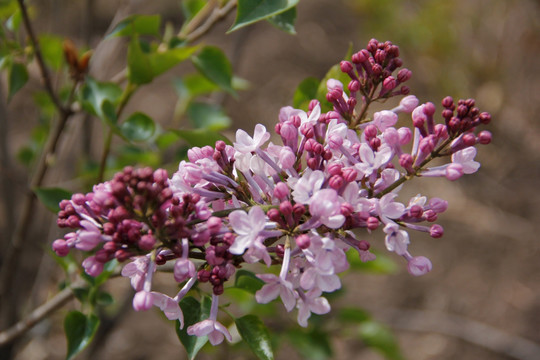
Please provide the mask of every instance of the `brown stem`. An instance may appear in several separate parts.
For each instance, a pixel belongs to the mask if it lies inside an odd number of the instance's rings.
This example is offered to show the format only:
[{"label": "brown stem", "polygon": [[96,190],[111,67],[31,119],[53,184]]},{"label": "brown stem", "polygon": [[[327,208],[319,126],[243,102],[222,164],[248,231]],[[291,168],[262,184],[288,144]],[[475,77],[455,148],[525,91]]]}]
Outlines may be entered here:
[{"label": "brown stem", "polygon": [[205,34],[210,30],[212,26],[227,15],[231,11],[235,8],[237,4],[237,0],[231,0],[221,8],[215,8],[205,22],[199,27],[191,32],[190,34],[186,35],[185,40],[189,42],[193,42]]},{"label": "brown stem", "polygon": [[61,114],[64,113],[69,113],[69,109],[64,108],[61,103],[53,88],[49,73],[45,64],[41,51],[39,43],[34,33],[29,17],[28,12],[23,0],[18,0],[19,7],[21,11],[22,18],[27,32],[35,52],[37,63],[39,67],[41,76],[45,87],[54,104]]},{"label": "brown stem", "polygon": [[64,289],[44,304],[32,311],[29,315],[6,330],[0,333],[0,347],[10,343],[12,341],[21,336],[42,320],[50,315],[63,306],[72,299],[74,298],[73,288],[79,287],[83,286],[86,282],[81,280],[76,282],[70,287]]}]

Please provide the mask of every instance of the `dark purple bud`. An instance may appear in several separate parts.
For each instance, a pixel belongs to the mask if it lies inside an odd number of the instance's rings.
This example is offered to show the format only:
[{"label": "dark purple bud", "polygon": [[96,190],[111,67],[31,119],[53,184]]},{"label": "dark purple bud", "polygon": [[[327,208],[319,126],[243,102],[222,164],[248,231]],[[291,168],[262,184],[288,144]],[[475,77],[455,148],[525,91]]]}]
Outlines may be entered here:
[{"label": "dark purple bud", "polygon": [[370,230],[376,230],[379,226],[380,222],[378,218],[371,216],[367,219],[367,228]]},{"label": "dark purple bud", "polygon": [[407,81],[411,78],[412,74],[412,73],[410,70],[406,69],[400,69],[397,75],[397,79],[399,83],[402,83]]},{"label": "dark purple bud", "polygon": [[278,244],[276,247],[276,255],[281,258],[285,257],[284,256],[284,245],[282,244]]},{"label": "dark purple bud", "polygon": [[374,74],[374,75],[378,77],[378,76],[382,75],[383,71],[383,69],[381,65],[377,63],[372,65],[372,71]]},{"label": "dark purple bud", "polygon": [[411,207],[408,212],[410,217],[419,218],[421,217],[423,213],[423,209],[422,206],[416,204],[412,206]]},{"label": "dark purple bud", "polygon": [[478,135],[478,142],[483,145],[486,145],[490,143],[492,139],[492,134],[488,131],[481,131]]},{"label": "dark purple bud", "polygon": [[360,240],[358,244],[358,248],[363,251],[365,251],[369,250],[370,246],[370,244],[369,242],[364,240]]},{"label": "dark purple bud", "polygon": [[304,250],[308,248],[309,248],[310,244],[311,244],[310,237],[306,234],[302,234],[298,236],[297,236],[295,240],[298,247]]},{"label": "dark purple bud", "polygon": [[359,91],[360,87],[360,82],[356,80],[353,80],[349,82],[348,87],[349,91],[354,92],[355,92]]},{"label": "dark purple bud", "polygon": [[442,103],[442,106],[447,109],[453,110],[454,105],[454,101],[452,97],[448,96],[444,98],[441,103]]},{"label": "dark purple bud", "polygon": [[476,143],[476,136],[472,133],[469,132],[469,133],[464,134],[462,138],[463,143],[467,146],[466,147],[474,146]]},{"label": "dark purple bud", "polygon": [[353,69],[353,65],[348,61],[341,61],[340,64],[340,68],[343,73],[347,73],[347,74],[351,73]]},{"label": "dark purple bud", "polygon": [[152,250],[156,242],[156,240],[153,235],[149,234],[145,235],[143,235],[138,242],[138,246],[141,250],[145,251],[149,251]]},{"label": "dark purple bud", "polygon": [[402,86],[400,89],[399,93],[402,95],[408,95],[410,92],[410,88],[407,86]]},{"label": "dark purple bud", "polygon": [[434,238],[440,238],[443,236],[444,232],[444,230],[442,226],[438,224],[433,224],[430,228],[430,236]]},{"label": "dark purple bud", "polygon": [[312,100],[311,100],[308,106],[308,110],[311,111],[318,105],[321,103],[318,100],[314,99]]},{"label": "dark purple bud", "polygon": [[344,180],[342,176],[338,175],[334,175],[329,179],[329,183],[330,187],[336,190],[340,189],[343,185],[344,184]]},{"label": "dark purple bud", "polygon": [[376,126],[372,124],[369,125],[368,124],[364,130],[364,137],[368,140],[369,140],[376,137],[378,133],[378,130]]},{"label": "dark purple bud", "polygon": [[129,251],[124,249],[120,249],[116,251],[114,255],[119,262],[122,262],[128,260],[133,254]]},{"label": "dark purple bud", "polygon": [[399,162],[400,166],[407,170],[413,169],[412,168],[412,164],[413,166],[414,159],[411,154],[403,153],[404,154],[400,155]]},{"label": "dark purple bud", "polygon": [[95,254],[95,258],[98,262],[102,263],[106,263],[107,262],[113,258],[113,253],[111,253],[103,249],[99,249]]},{"label": "dark purple bud", "polygon": [[295,215],[295,216],[299,217],[305,214],[306,210],[304,206],[305,205],[299,204],[298,203],[293,206],[293,212]]},{"label": "dark purple bud", "polygon": [[397,85],[397,83],[396,79],[392,76],[389,76],[385,78],[383,82],[383,89],[385,89],[387,91],[393,90]]},{"label": "dark purple bud", "polygon": [[272,221],[277,222],[281,221],[281,214],[279,210],[274,208],[270,209],[269,209],[267,213],[268,218]]},{"label": "dark purple bud", "polygon": [[384,50],[377,50],[375,53],[374,57],[377,63],[382,64],[385,62],[387,54],[386,53]]},{"label": "dark purple bud", "polygon": [[280,203],[279,207],[280,211],[283,215],[287,216],[291,215],[293,210],[292,205],[290,202],[291,201],[284,201]]},{"label": "dark purple bud", "polygon": [[218,296],[223,294],[224,292],[224,287],[222,283],[219,284],[215,285],[214,285],[213,289],[213,293]]},{"label": "dark purple bud", "polygon": [[438,216],[436,212],[430,209],[431,210],[427,210],[424,212],[424,216],[427,222],[433,222],[437,220]]},{"label": "dark purple bud", "polygon": [[84,205],[86,201],[86,198],[84,194],[80,193],[77,193],[72,195],[71,200],[77,205]]},{"label": "dark purple bud", "polygon": [[67,243],[64,239],[56,239],[52,244],[52,248],[55,253],[59,256],[62,257],[67,256],[70,250],[70,249]]},{"label": "dark purple bud", "polygon": [[344,168],[342,172],[342,176],[343,176],[346,182],[350,182],[355,181],[358,175],[358,173],[356,169],[352,168]]},{"label": "dark purple bud", "polygon": [[203,269],[198,272],[197,277],[199,282],[208,282],[210,278],[211,274],[210,271],[206,270]]},{"label": "dark purple bud", "polygon": [[342,203],[340,207],[340,212],[343,216],[347,217],[352,215],[354,213],[354,209],[351,204],[344,202],[346,203]]},{"label": "dark purple bud", "polygon": [[487,112],[483,112],[479,114],[479,118],[482,123],[485,124],[489,124],[491,120],[491,115]]}]

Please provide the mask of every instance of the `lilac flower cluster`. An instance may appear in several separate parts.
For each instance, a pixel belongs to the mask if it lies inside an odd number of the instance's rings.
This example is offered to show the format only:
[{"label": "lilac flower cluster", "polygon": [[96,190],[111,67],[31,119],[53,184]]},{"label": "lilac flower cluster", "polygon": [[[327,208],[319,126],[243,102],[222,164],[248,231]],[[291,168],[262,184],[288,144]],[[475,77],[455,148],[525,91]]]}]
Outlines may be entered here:
[{"label": "lilac flower cluster", "polygon": [[[178,319],[183,327],[183,315],[178,303],[197,282],[210,284],[213,294],[210,318],[187,328],[188,335],[208,336],[212,345],[231,338],[229,330],[217,320],[219,297],[223,294],[227,281],[244,262],[281,266],[279,275],[263,273],[257,275],[265,284],[254,296],[259,303],[268,303],[279,296],[287,311],[298,310],[297,321],[304,327],[311,313],[324,314],[331,310],[324,294],[341,288],[339,274],[349,268],[346,251],[356,251],[362,261],[374,260],[367,235],[382,228],[386,248],[404,258],[412,275],[419,276],[431,271],[432,263],[424,256],[413,256],[408,250],[410,230],[425,232],[435,239],[443,236],[443,228],[434,222],[447,207],[445,200],[417,195],[405,203],[396,200],[402,184],[415,177],[443,177],[453,180],[478,170],[475,144],[487,144],[492,140],[489,132],[476,130],[478,126],[489,123],[491,115],[478,111],[472,99],[455,102],[449,97],[443,99],[442,123],[435,121],[436,107],[431,103],[420,104],[414,95],[405,96],[397,107],[367,116],[369,104],[380,99],[409,94],[409,88],[401,84],[410,79],[411,71],[401,68],[398,46],[371,40],[366,48],[352,55],[352,62],[342,61],[340,69],[351,78],[346,90],[341,82],[332,79],[327,82],[327,100],[333,104],[333,110],[322,114],[319,101],[311,101],[307,112],[289,107],[282,107],[275,130],[283,145],[269,142],[271,135],[261,123],[255,126],[253,136],[240,129],[232,146],[218,140],[214,147],[192,148],[170,180],[164,170],[126,168],[109,182],[97,185],[89,194],[77,194],[61,203],[58,225],[76,230],[53,243],[53,250],[63,257],[73,248],[90,252],[82,264],[88,275],[97,276],[109,260],[130,261],[122,270],[122,275],[130,278],[136,293],[133,300],[134,310],[146,310],[156,305],[171,319]],[[174,262],[173,278],[184,286],[172,297],[152,290],[152,279],[156,269],[169,262]],[[399,113],[411,113],[412,128],[396,126]],[[435,158],[449,158],[445,164],[434,167],[426,166]]]}]

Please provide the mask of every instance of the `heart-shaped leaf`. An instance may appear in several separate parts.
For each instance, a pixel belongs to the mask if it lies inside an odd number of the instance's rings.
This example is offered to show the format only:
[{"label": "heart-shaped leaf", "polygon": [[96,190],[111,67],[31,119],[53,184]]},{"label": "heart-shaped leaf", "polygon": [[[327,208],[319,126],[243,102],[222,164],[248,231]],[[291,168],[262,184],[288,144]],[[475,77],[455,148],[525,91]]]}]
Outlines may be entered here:
[{"label": "heart-shaped leaf", "polygon": [[228,32],[231,32],[238,29],[253,23],[266,19],[284,12],[292,8],[298,4],[299,0],[238,0],[237,16],[233,25]]},{"label": "heart-shaped leaf", "polygon": [[42,187],[38,187],[33,189],[34,192],[37,196],[40,201],[51,211],[57,213],[60,209],[59,205],[60,201],[71,198],[72,194],[70,191],[60,188],[56,187],[48,188]]},{"label": "heart-shaped leaf", "polygon": [[257,357],[262,360],[272,360],[274,357],[271,345],[270,336],[268,330],[262,321],[256,315],[248,315],[235,319],[235,322],[240,335],[249,346]]},{"label": "heart-shaped leaf", "polygon": [[196,323],[208,318],[210,313],[211,301],[210,297],[203,297],[201,304],[194,297],[186,297],[179,302],[184,315],[184,327],[181,329],[179,328],[180,324],[178,320],[176,322],[176,330],[178,338],[184,346],[190,360],[194,359],[201,348],[205,345],[208,340],[207,336],[202,337],[192,336],[187,334],[187,328]]},{"label": "heart-shaped leaf", "polygon": [[86,348],[92,340],[99,326],[99,319],[96,315],[92,314],[87,317],[82,313],[78,311],[71,311],[66,316],[64,320],[64,328],[67,340],[67,351],[66,360],[69,360]]},{"label": "heart-shaped leaf", "polygon": [[198,71],[202,74],[209,80],[213,82],[221,88],[236,97],[236,92],[232,86],[232,67],[229,61],[223,52],[219,48],[212,46],[205,46],[197,56],[192,57],[192,61]]},{"label": "heart-shaped leaf", "polygon": [[152,137],[155,131],[156,126],[153,120],[147,115],[141,112],[136,112],[123,122],[120,127],[122,135],[127,139],[134,142],[145,141]]}]

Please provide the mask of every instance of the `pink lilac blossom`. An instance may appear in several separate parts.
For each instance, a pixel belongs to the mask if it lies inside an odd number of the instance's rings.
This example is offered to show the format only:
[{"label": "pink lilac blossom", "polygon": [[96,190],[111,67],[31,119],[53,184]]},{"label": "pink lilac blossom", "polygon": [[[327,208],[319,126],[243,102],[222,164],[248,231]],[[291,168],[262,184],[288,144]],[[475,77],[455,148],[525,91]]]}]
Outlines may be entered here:
[{"label": "pink lilac blossom", "polygon": [[[243,130],[237,130],[233,146],[217,140],[215,146],[193,147],[171,177],[163,170],[125,168],[109,181],[97,185],[88,194],[76,194],[60,203],[57,224],[72,231],[53,242],[52,247],[58,256],[67,256],[73,248],[86,253],[82,265],[87,274],[97,277],[112,260],[124,263],[121,275],[129,278],[134,289],[133,309],[142,311],[157,306],[169,320],[178,320],[191,336],[207,337],[213,345],[232,339],[227,327],[218,320],[218,302],[237,270],[246,263],[282,266],[279,276],[263,272],[256,275],[262,282],[254,298],[261,304],[279,298],[289,312],[297,308],[297,323],[306,327],[311,313],[324,314],[330,312],[330,304],[323,295],[341,288],[340,274],[349,268],[346,252],[355,250],[361,261],[371,261],[376,258],[370,250],[372,246],[384,247],[407,260],[407,272],[416,277],[432,271],[432,262],[424,256],[414,256],[408,251],[413,231],[425,232],[435,239],[441,237],[445,231],[436,221],[449,205],[444,199],[419,195],[397,201],[401,189],[413,177],[443,177],[454,180],[479,170],[476,146],[491,143],[491,133],[477,129],[489,123],[492,116],[477,109],[474,99],[454,101],[450,96],[441,101],[443,109],[438,117],[434,103],[420,103],[405,84],[412,72],[403,68],[397,45],[372,39],[366,47],[340,63],[340,70],[351,78],[348,86],[335,79],[328,79],[326,99],[333,109],[323,113],[319,100],[312,100],[306,109],[282,108],[274,128],[283,145],[268,142],[271,135],[262,124],[255,125],[253,137]],[[212,304],[209,318],[194,324],[185,324],[180,302],[194,286],[212,289]],[[172,266],[174,279],[182,289],[173,297],[153,289],[153,274],[166,264]],[[389,100],[404,95],[398,106],[369,114],[368,104]],[[409,127],[396,128],[398,115],[409,119]],[[442,166],[429,167],[430,161],[443,158]]]}]

